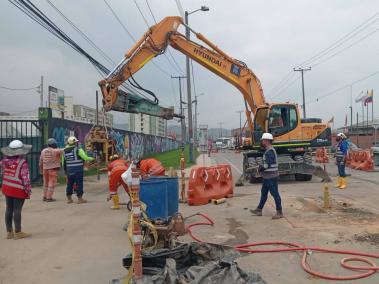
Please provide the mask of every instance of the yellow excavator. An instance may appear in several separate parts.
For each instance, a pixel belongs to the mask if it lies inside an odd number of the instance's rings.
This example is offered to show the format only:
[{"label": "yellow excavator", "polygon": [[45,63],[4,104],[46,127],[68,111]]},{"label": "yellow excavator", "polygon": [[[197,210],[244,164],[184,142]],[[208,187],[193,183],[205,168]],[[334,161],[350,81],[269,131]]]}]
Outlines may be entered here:
[{"label": "yellow excavator", "polygon": [[[295,175],[296,180],[310,180],[313,173],[327,180],[326,174],[320,174],[321,168],[312,166],[311,152],[313,148],[331,146],[331,129],[327,123],[322,123],[321,119],[301,119],[298,106],[290,103],[270,103],[266,102],[259,79],[242,61],[232,58],[202,35],[185,25],[181,17],[171,16],[164,19],[149,29],[143,36],[125,55],[121,61],[99,84],[103,97],[103,103],[106,111],[112,110],[123,100],[121,96],[126,94],[119,91],[119,86],[129,79],[134,81],[133,75],[152,59],[164,53],[169,45],[190,58],[236,87],[242,93],[245,104],[245,111],[248,125],[252,134],[252,142],[251,149],[244,152],[243,167],[243,178],[254,182],[260,179],[257,167],[262,161],[262,149],[260,145],[260,138],[263,132],[271,132],[274,137],[274,144],[279,156],[279,170],[281,175]],[[188,39],[177,30],[181,25],[185,26],[195,35],[197,39],[203,42],[206,47]]]}]

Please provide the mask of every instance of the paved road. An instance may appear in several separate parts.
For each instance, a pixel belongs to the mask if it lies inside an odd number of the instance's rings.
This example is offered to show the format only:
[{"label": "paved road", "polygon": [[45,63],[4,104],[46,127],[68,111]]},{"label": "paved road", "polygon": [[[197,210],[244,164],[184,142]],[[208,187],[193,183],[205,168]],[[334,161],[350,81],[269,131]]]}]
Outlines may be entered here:
[{"label": "paved road", "polygon": [[[198,207],[183,207],[183,211],[188,214],[200,211],[205,212],[215,219],[216,225],[211,228],[203,228],[198,230],[198,234],[203,239],[230,245],[253,242],[279,240],[296,242],[312,246],[332,247],[338,249],[351,249],[369,252],[379,252],[378,244],[373,245],[369,243],[355,241],[355,235],[363,235],[367,233],[378,233],[379,209],[377,205],[379,201],[379,173],[370,173],[354,171],[349,179],[349,188],[343,191],[337,190],[331,187],[332,208],[326,210],[322,209],[323,185],[317,177],[310,182],[282,181],[280,187],[286,218],[278,221],[271,220],[271,216],[274,212],[274,202],[270,196],[262,217],[252,217],[246,209],[255,207],[258,203],[260,191],[260,185],[247,183],[242,187],[235,188],[235,197],[228,200],[227,204],[217,206],[213,205]],[[295,253],[277,253],[273,254],[256,254],[245,256],[240,261],[241,266],[251,271],[259,272],[268,283],[335,283],[311,277],[303,271],[300,265],[300,255]],[[310,259],[310,264],[317,270],[327,273],[343,275],[348,275],[352,273],[339,267],[340,256],[314,253]],[[242,154],[237,154],[233,152],[217,153],[212,156],[213,163],[228,163],[232,164],[234,179],[238,178],[242,169]],[[339,283],[379,283],[379,274],[363,280],[338,282]],[[328,172],[333,176],[337,173],[333,165],[327,165]]]},{"label": "paved road", "polygon": [[[126,221],[128,213],[125,207],[117,211],[109,209],[110,204],[105,202],[107,194],[106,176],[99,182],[92,179],[85,182],[86,197],[90,203],[81,205],[64,203],[64,187],[59,187],[56,195],[58,203],[44,203],[40,200],[41,188],[34,188],[31,200],[26,203],[23,218],[25,230],[34,234],[32,238],[19,241],[0,239],[0,284],[33,283],[37,284],[52,283],[60,284],[99,283],[107,283],[111,279],[124,276],[126,271],[121,264],[122,257],[130,252],[127,234],[120,229]],[[327,210],[322,209],[323,186],[317,178],[309,182],[284,181],[280,185],[286,219],[275,221],[271,220],[271,216],[274,212],[273,202],[271,196],[262,217],[253,217],[247,209],[256,207],[259,197],[260,185],[256,184],[235,188],[235,196],[222,205],[189,206],[185,204],[180,204],[180,210],[185,217],[198,212],[205,212],[216,221],[213,227],[196,228],[195,233],[202,239],[231,246],[242,243],[273,240],[292,241],[308,245],[323,246],[341,249],[352,249],[379,253],[379,245],[355,241],[355,234],[379,233],[378,190],[378,173],[353,172],[348,190],[342,191],[331,189],[332,208]],[[268,283],[312,283],[316,284],[333,282],[313,278],[303,271],[300,265],[300,255],[296,253],[242,255],[239,261],[241,267],[249,271],[259,272]],[[344,275],[352,273],[339,268],[340,256],[314,253],[310,259],[311,266],[320,271]],[[234,178],[238,178],[241,170],[241,154],[229,153],[214,154],[211,160],[215,163],[228,163],[232,164]],[[341,283],[379,283],[379,273],[369,278],[356,282],[346,281]],[[0,216],[4,215],[4,200],[0,196]],[[0,236],[5,236],[4,226],[0,225]],[[328,169],[335,174],[335,168],[331,165]],[[121,199],[126,202],[126,197],[122,195]],[[190,240],[187,235],[183,240]],[[196,221],[193,217],[189,222]]]}]

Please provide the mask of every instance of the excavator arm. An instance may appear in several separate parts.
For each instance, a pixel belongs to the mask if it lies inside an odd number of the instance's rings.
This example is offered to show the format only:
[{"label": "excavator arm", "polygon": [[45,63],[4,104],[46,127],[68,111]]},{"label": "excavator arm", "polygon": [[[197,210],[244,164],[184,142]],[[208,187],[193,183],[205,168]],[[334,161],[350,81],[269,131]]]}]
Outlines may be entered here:
[{"label": "excavator arm", "polygon": [[153,58],[163,53],[169,45],[191,58],[220,77],[233,85],[242,93],[245,103],[247,120],[251,131],[253,131],[253,121],[250,113],[255,114],[257,107],[265,104],[265,100],[260,81],[256,76],[243,62],[233,59],[208,40],[201,34],[191,30],[195,34],[197,38],[208,46],[208,48],[188,39],[182,34],[177,31],[179,26],[184,24],[181,17],[166,17],[160,22],[149,29],[144,35],[128,52],[122,60],[105,79],[99,82],[100,87],[103,95],[104,108],[109,111],[115,104],[118,98],[119,92],[118,88],[124,82],[132,78],[134,74]]}]

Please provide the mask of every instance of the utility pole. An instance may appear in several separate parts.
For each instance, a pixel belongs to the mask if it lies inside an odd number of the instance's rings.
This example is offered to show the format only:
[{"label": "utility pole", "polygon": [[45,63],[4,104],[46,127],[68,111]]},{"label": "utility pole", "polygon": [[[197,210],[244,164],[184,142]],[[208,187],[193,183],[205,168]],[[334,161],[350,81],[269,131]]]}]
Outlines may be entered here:
[{"label": "utility pole", "polygon": [[98,100],[98,90],[96,90],[96,126],[100,125],[99,124],[99,115]]},{"label": "utility pole", "polygon": [[39,90],[40,96],[40,107],[43,107],[43,88],[44,78],[45,77],[41,76],[40,91]]},{"label": "utility pole", "polygon": [[180,103],[180,110],[181,120],[180,118],[181,124],[181,131],[182,143],[182,147],[184,150],[185,138],[185,124],[183,108],[182,93],[181,83],[181,79],[185,78],[185,76],[171,76],[172,79],[178,79],[179,85]]},{"label": "utility pole", "polygon": [[[187,92],[188,112],[188,125],[189,145],[189,157],[191,164],[194,160],[193,153],[193,136],[192,115],[192,103],[191,105],[192,100],[191,95],[191,84],[190,71],[189,56],[186,56],[186,68],[187,88]],[[186,23],[185,31],[186,39],[189,40],[190,38],[190,30],[188,24],[188,18],[189,14],[186,10],[185,13],[185,25]]]},{"label": "utility pole", "polygon": [[239,133],[238,146],[240,146],[240,142],[242,139],[242,121],[241,114],[245,111],[240,110],[236,112],[239,113],[240,120],[239,129]]},{"label": "utility pole", "polygon": [[195,147],[199,146],[198,145],[198,130],[197,123],[198,111],[197,113],[198,97],[205,95],[203,94],[205,93],[201,93],[198,95],[195,94],[195,100],[192,101],[192,103],[195,103],[195,107],[194,124],[194,137]]},{"label": "utility pole", "polygon": [[351,83],[350,88],[350,108],[349,106],[350,110],[350,131],[353,132],[353,112],[352,97],[352,89],[353,85]]},{"label": "utility pole", "polygon": [[303,110],[303,118],[306,118],[306,114],[305,101],[305,97],[304,80],[304,71],[310,71],[311,69],[311,67],[307,68],[293,68],[293,69],[296,73],[297,71],[301,72],[302,82],[302,92],[303,102],[302,106]]}]

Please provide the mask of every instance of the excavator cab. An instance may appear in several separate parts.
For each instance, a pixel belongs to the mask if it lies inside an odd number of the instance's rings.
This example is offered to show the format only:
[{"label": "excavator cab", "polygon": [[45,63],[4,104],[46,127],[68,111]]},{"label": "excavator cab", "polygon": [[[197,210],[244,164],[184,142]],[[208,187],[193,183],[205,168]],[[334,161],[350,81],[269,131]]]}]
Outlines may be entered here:
[{"label": "excavator cab", "polygon": [[261,137],[264,132],[269,132],[275,137],[280,136],[289,132],[297,127],[299,121],[296,106],[291,104],[275,104],[273,105],[268,105],[264,107],[259,107],[257,110],[254,121],[254,142],[257,143],[259,142]]}]

